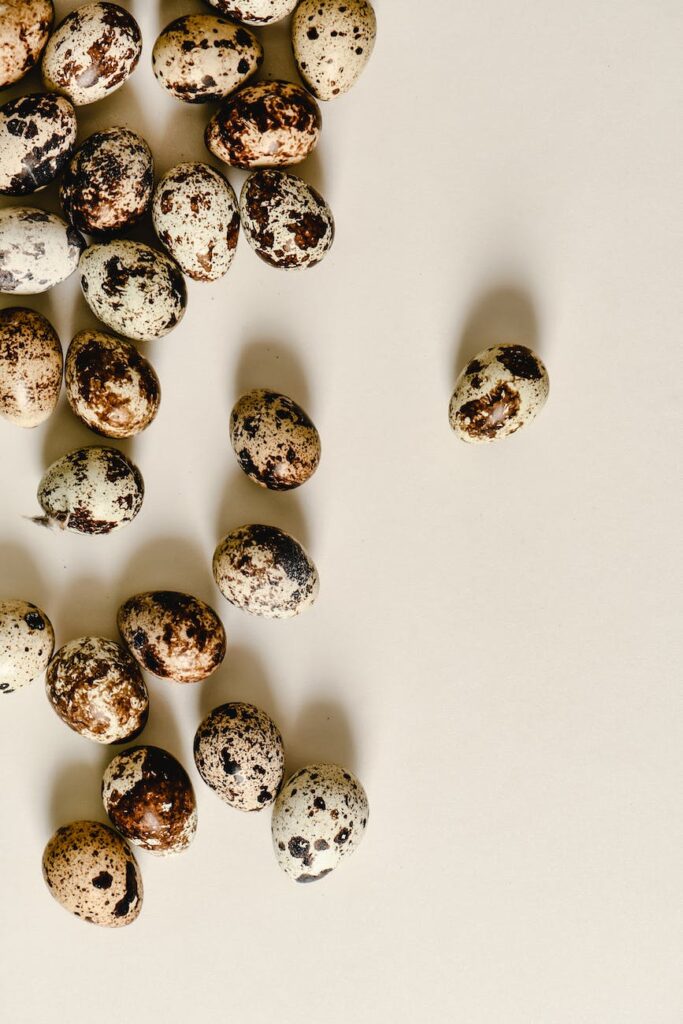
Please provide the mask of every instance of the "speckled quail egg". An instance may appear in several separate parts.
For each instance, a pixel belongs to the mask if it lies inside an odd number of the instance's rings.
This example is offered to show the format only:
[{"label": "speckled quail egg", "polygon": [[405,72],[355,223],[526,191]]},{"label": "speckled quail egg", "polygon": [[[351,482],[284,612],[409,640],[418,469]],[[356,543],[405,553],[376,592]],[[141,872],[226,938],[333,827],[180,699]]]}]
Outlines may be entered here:
[{"label": "speckled quail egg", "polygon": [[60,188],[60,198],[66,214],[71,223],[81,231],[98,235],[111,234],[131,227],[147,212],[151,203],[154,184],[153,157],[148,145],[138,134],[124,127],[113,127],[92,134],[80,147],[69,163]]},{"label": "speckled quail egg", "polygon": [[216,548],[213,558],[213,572],[217,585],[226,599],[247,612],[269,618],[292,618],[314,602],[318,594],[319,582],[317,570],[305,550],[294,538],[277,528],[269,525],[251,524],[237,529],[225,536]]},{"label": "speckled quail egg", "polygon": [[100,331],[84,330],[76,335],[68,348],[65,363],[65,382],[67,398],[73,412],[92,430],[107,437],[124,438],[134,436],[146,428],[156,416],[161,396],[159,380],[152,366],[132,344]]},{"label": "speckled quail egg", "polygon": [[167,256],[142,243],[125,240],[116,240],[103,244],[93,245],[86,249],[80,260],[81,284],[85,298],[93,313],[109,327],[125,337],[140,341],[148,341],[167,335],[184,317],[187,301],[186,287],[180,267]]},{"label": "speckled quail egg", "polygon": [[58,829],[48,843],[43,855],[43,876],[51,894],[66,910],[85,921],[102,926],[116,928],[131,924],[138,916],[142,907],[143,887],[139,868],[127,843],[111,828],[98,822],[78,821]]},{"label": "speckled quail egg", "polygon": [[42,61],[43,82],[47,88],[68,96],[75,106],[83,106],[102,99],[120,88],[136,68],[141,52],[142,40],[140,30],[133,16],[119,5],[105,2],[86,3],[74,10],[58,25],[45,48]]},{"label": "speckled quail egg", "polygon": [[143,729],[147,721],[149,708],[148,694],[140,669],[130,654],[114,641],[103,637],[87,636],[68,642],[55,653],[47,668],[46,685],[47,696],[56,713],[70,728],[84,737],[103,744],[123,743],[134,739]]},{"label": "speckled quail egg", "polygon": [[35,294],[47,291],[70,276],[76,269],[85,243],[77,231],[58,216],[35,208],[27,207],[8,207],[0,211],[0,292],[22,294]]},{"label": "speckled quail egg", "polygon": [[75,110],[66,98],[53,95],[33,94],[9,101],[0,108],[0,193],[8,195],[26,195],[44,188],[57,177],[67,162],[76,144],[77,126]]},{"label": "speckled quail egg", "polygon": [[230,96],[209,122],[205,134],[206,146],[217,158],[232,166],[244,169],[287,166],[299,163],[311,153],[319,139],[322,123],[319,107],[307,91],[299,86],[285,81],[273,80],[247,86]]},{"label": "speckled quail egg", "polygon": [[54,8],[52,0],[3,0],[1,7],[0,28],[0,90],[19,80],[33,68],[38,61],[47,42],[54,18]]},{"label": "speckled quail egg", "polygon": [[267,714],[252,704],[233,702],[216,707],[200,725],[194,738],[194,755],[196,766],[203,780],[220,798],[231,806],[244,811],[259,811],[273,802],[281,786],[284,769],[284,750],[282,738],[275,724]]},{"label": "speckled quail egg", "polygon": [[171,754],[160,748],[146,745],[130,748],[117,755],[105,770],[102,786],[102,796],[105,809],[115,827],[131,843],[153,853],[164,855],[180,852],[187,848],[195,836],[197,825],[196,803],[192,785],[185,769]]},{"label": "speckled quail egg", "polygon": [[117,622],[122,638],[133,656],[142,667],[159,677],[182,683],[192,683],[204,680],[214,672],[224,659],[227,645],[225,630],[216,612],[205,602],[188,594],[162,590],[136,594],[119,607]]},{"label": "speckled quail egg", "polygon": [[359,846],[366,829],[369,813],[367,796],[360,782],[349,772],[334,764],[314,764],[299,770],[287,781],[274,805],[272,819],[272,838],[277,861],[282,870],[297,882],[306,883],[317,881],[330,873]]},{"label": "speckled quail egg", "polygon": [[230,269],[237,246],[240,220],[237,199],[231,185],[218,171],[204,163],[190,162],[175,166],[160,180],[155,190],[152,212],[154,227],[161,242],[186,275],[197,281],[216,281]]},{"label": "speckled quail egg", "polygon": [[313,423],[301,407],[287,396],[265,389],[255,389],[242,396],[232,410],[230,420],[230,435],[232,446],[240,466],[253,481],[272,490],[288,490],[299,486],[311,477],[319,463],[321,451],[320,437]]},{"label": "speckled quail egg", "polygon": [[254,25],[265,25],[273,23],[282,19],[289,15],[296,5],[297,0],[206,0],[209,4],[224,14],[244,23]]},{"label": "speckled quail egg", "polygon": [[226,19],[213,15],[186,15],[175,20],[164,29],[155,43],[152,59],[154,72],[161,86],[177,99],[189,103],[202,103],[222,99],[255,74],[263,60],[263,47],[250,31]]},{"label": "speckled quail egg", "polygon": [[138,468],[121,452],[111,447],[89,446],[71,452],[56,461],[46,471],[38,488],[38,500],[45,515],[34,520],[48,526],[56,526],[73,532],[85,534],[106,534],[125,526],[135,518],[141,509],[144,495],[144,484]]},{"label": "speckled quail egg", "polygon": [[243,186],[240,198],[240,209],[243,231],[250,245],[262,259],[273,267],[284,269],[311,267],[319,263],[330,249],[334,236],[334,220],[329,206],[316,190],[294,175],[275,170],[260,170],[249,176]]},{"label": "speckled quail egg", "polygon": [[22,600],[0,601],[0,693],[8,694],[32,682],[45,671],[54,650],[54,631],[49,619],[42,610],[35,605]]},{"label": "speckled quail egg", "polygon": [[449,407],[450,426],[462,440],[472,443],[483,443],[495,441],[513,434],[536,417],[545,403],[549,393],[549,380],[547,370],[538,356],[525,346],[512,344],[502,344],[485,350],[471,360],[459,375]]},{"label": "speckled quail egg", "polygon": [[291,27],[293,51],[299,71],[306,84],[319,99],[329,100],[348,91],[359,78],[373,51],[376,35],[376,18],[372,5],[365,0],[346,0],[342,6],[337,0],[301,0],[293,16]]},{"label": "speckled quail egg", "polygon": [[42,314],[28,308],[12,307],[0,311],[0,415],[19,426],[31,428],[45,421],[55,409],[61,388],[63,358],[60,340],[52,325]]}]

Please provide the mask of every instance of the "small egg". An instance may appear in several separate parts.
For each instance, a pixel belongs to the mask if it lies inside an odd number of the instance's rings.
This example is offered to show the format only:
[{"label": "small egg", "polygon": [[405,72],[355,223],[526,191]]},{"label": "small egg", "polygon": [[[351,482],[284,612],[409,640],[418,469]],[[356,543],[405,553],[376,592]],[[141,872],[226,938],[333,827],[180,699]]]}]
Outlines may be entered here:
[{"label": "small egg", "polygon": [[0,29],[0,90],[23,78],[38,62],[49,37],[54,18],[54,6],[52,0],[4,0],[1,6]]},{"label": "small egg", "polygon": [[265,712],[250,704],[235,702],[216,707],[199,726],[194,739],[194,756],[197,769],[203,780],[224,802],[242,811],[259,811],[273,802],[281,786],[284,769],[284,749],[281,735],[274,722]]},{"label": "small egg", "polygon": [[237,247],[240,220],[238,204],[233,188],[220,172],[204,163],[192,162],[175,166],[160,180],[155,190],[152,212],[154,227],[161,242],[186,275],[195,280],[208,282],[218,280],[229,270]]},{"label": "small egg", "polygon": [[525,346],[512,344],[501,344],[485,350],[472,359],[459,375],[450,403],[449,418],[451,427],[462,440],[472,443],[486,443],[504,438],[516,432],[536,417],[545,404],[549,391],[549,380],[547,370],[538,356]]},{"label": "small egg", "polygon": [[285,81],[276,80],[256,83],[242,88],[228,99],[208,123],[205,134],[205,143],[210,152],[219,159],[232,166],[244,169],[287,166],[299,163],[311,153],[319,139],[322,121],[318,105],[308,92],[299,86]]},{"label": "small egg", "polygon": [[248,242],[260,257],[271,266],[282,269],[312,267],[321,261],[331,247],[334,236],[334,220],[329,206],[316,190],[294,175],[275,170],[260,170],[249,176],[243,186],[240,198],[240,210],[243,229]]},{"label": "small egg", "polygon": [[34,94],[8,101],[0,109],[0,193],[7,195],[26,195],[43,189],[57,177],[66,164],[76,144],[77,127],[75,111],[70,102],[62,96]]},{"label": "small egg", "polygon": [[233,604],[252,614],[268,618],[290,618],[297,615],[316,600],[319,589],[318,571],[304,549],[296,540],[276,527],[266,525],[252,524],[236,529],[223,538],[216,549],[213,558],[213,571],[216,582],[224,597]]},{"label": "small egg", "polygon": [[61,388],[63,358],[60,340],[52,325],[42,314],[28,308],[12,307],[0,311],[0,415],[19,426],[32,428],[49,418],[57,404]]},{"label": "small egg", "polygon": [[373,51],[376,35],[376,18],[372,5],[365,0],[346,0],[342,6],[337,0],[301,0],[292,18],[291,31],[294,56],[300,73],[306,84],[320,100],[329,100],[348,91],[359,78]]},{"label": "small egg", "polygon": [[105,771],[102,786],[102,796],[105,809],[116,829],[131,843],[153,853],[164,855],[180,852],[187,848],[195,836],[197,825],[197,812],[193,788],[185,769],[171,754],[157,747],[145,745],[127,749],[112,760]]},{"label": "small egg", "polygon": [[46,46],[42,61],[42,74],[45,87],[67,96],[75,106],[83,106],[102,99],[120,88],[136,68],[141,53],[142,39],[138,24],[128,11],[116,4],[104,2],[86,3],[73,11],[58,25]]},{"label": "small egg", "polygon": [[244,23],[254,25],[267,25],[283,19],[292,12],[298,0],[206,0],[209,4],[224,14]]},{"label": "small egg", "polygon": [[102,244],[93,245],[86,249],[80,260],[81,285],[85,298],[93,313],[111,329],[132,340],[147,341],[166,336],[184,317],[187,301],[186,287],[180,267],[167,256],[142,243],[126,240],[117,240]]},{"label": "small egg", "polygon": [[75,271],[85,244],[78,232],[56,215],[32,207],[8,207],[0,210],[0,293],[35,294],[45,292],[63,281]]},{"label": "small egg", "polygon": [[199,682],[210,676],[224,660],[227,644],[225,630],[216,612],[205,602],[188,594],[169,591],[154,591],[134,595],[119,608],[117,622],[122,638],[133,656],[143,668],[160,677],[183,683]]},{"label": "small egg", "polygon": [[143,887],[139,868],[127,843],[111,828],[98,822],[78,821],[58,829],[46,846],[42,861],[43,876],[52,896],[68,911],[87,922],[106,927],[118,928],[132,923],[138,916],[142,907]]},{"label": "small egg", "polygon": [[319,463],[321,451],[320,437],[313,423],[301,407],[287,396],[265,389],[254,389],[240,398],[231,412],[230,423],[231,444],[241,468],[253,481],[272,490],[288,490],[298,487],[311,477]]},{"label": "small egg", "polygon": [[149,704],[146,686],[137,663],[118,643],[106,638],[89,636],[70,641],[55,653],[47,668],[46,687],[47,696],[57,715],[73,730],[84,737],[103,744],[125,743],[135,738],[143,730],[148,718]]},{"label": "small egg", "polygon": [[367,796],[360,782],[349,772],[334,764],[313,764],[298,771],[286,782],[275,803],[272,816],[272,837],[277,862],[284,872],[298,882],[309,883],[321,879],[333,870],[358,847],[364,835],[369,815]]},{"label": "small egg", "polygon": [[45,671],[54,650],[54,631],[49,619],[42,610],[35,605],[22,600],[0,601],[0,693],[9,694],[35,680]]}]

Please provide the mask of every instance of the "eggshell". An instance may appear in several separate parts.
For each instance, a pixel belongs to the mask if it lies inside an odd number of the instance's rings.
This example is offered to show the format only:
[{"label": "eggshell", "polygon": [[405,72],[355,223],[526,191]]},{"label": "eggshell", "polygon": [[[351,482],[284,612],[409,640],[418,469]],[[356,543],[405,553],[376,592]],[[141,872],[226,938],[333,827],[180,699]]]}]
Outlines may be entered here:
[{"label": "eggshell", "polygon": [[8,101],[0,109],[0,193],[7,195],[26,195],[42,189],[55,179],[65,166],[76,144],[77,126],[75,110],[69,101],[62,96],[33,94]]},{"label": "eggshell", "polygon": [[299,486],[311,477],[319,463],[321,451],[320,437],[313,423],[301,407],[288,397],[266,389],[255,389],[242,396],[232,410],[230,420],[230,437],[232,446],[241,468],[253,481],[272,490],[289,490]]},{"label": "eggshell", "polygon": [[289,15],[296,5],[297,0],[207,0],[208,3],[222,13],[247,24],[258,25],[266,25],[280,20]]},{"label": "eggshell", "polygon": [[235,702],[216,707],[200,725],[194,738],[194,756],[197,769],[203,780],[224,802],[242,811],[259,811],[273,802],[281,786],[284,769],[284,750],[282,738],[274,722],[265,712],[250,704]]},{"label": "eggshell", "polygon": [[138,916],[142,907],[143,887],[139,868],[127,843],[112,829],[98,822],[78,821],[58,829],[47,845],[43,855],[43,876],[52,895],[66,910],[85,921],[102,926],[116,928],[131,924]]},{"label": "eggshell", "polygon": [[55,462],[45,472],[38,489],[38,500],[46,516],[36,520],[46,525],[56,525],[71,532],[87,534],[106,534],[125,526],[137,516],[142,505],[144,494],[144,485],[139,469],[121,452],[111,447],[91,446],[72,451]]},{"label": "eggshell", "polygon": [[45,671],[54,650],[54,631],[49,619],[42,610],[35,605],[22,600],[0,601],[0,693],[9,694],[32,682]]},{"label": "eggshell", "polygon": [[316,190],[294,175],[275,170],[260,170],[249,176],[243,186],[240,198],[240,211],[243,230],[248,242],[260,257],[271,266],[281,269],[312,267],[321,261],[331,247],[334,236],[334,220],[329,206]]},{"label": "eggshell", "polygon": [[36,294],[46,291],[60,283],[74,272],[85,244],[79,233],[56,215],[29,207],[9,207],[0,210],[0,292],[20,294]]},{"label": "eggshell", "polygon": [[354,852],[362,840],[367,825],[369,810],[366,793],[357,778],[335,764],[314,764],[300,770],[287,781],[274,805],[272,819],[272,837],[277,862],[284,872],[299,883],[315,882],[327,875]]},{"label": "eggshell", "polygon": [[3,0],[0,21],[0,90],[19,80],[33,68],[38,61],[47,42],[54,18],[54,8],[52,0]]},{"label": "eggshell", "polygon": [[373,51],[376,35],[376,18],[372,5],[365,0],[345,0],[344,5],[335,0],[301,0],[292,18],[291,31],[294,55],[300,73],[306,84],[319,99],[328,100],[347,92],[359,78]]},{"label": "eggshell", "polygon": [[57,404],[61,388],[63,358],[60,340],[52,325],[42,314],[28,308],[12,307],[0,311],[0,415],[19,426],[31,428],[45,421],[53,412]]}]

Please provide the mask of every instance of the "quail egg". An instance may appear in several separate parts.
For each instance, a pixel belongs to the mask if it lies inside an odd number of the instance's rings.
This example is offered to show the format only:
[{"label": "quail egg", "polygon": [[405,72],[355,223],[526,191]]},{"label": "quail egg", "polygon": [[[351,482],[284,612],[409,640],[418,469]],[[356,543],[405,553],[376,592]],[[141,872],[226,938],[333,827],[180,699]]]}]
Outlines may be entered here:
[{"label": "quail egg", "polygon": [[111,447],[89,446],[71,452],[56,461],[46,471],[38,488],[38,500],[45,514],[35,520],[46,526],[58,525],[61,529],[84,534],[106,534],[125,526],[135,518],[141,509],[144,495],[144,484],[138,468],[121,452]]},{"label": "quail egg", "polygon": [[254,25],[266,25],[281,20],[291,13],[298,0],[206,0],[209,4],[224,14],[244,23]]},{"label": "quail egg", "polygon": [[301,407],[287,396],[265,389],[255,389],[242,396],[233,408],[230,419],[230,435],[232,446],[240,466],[253,481],[272,490],[288,490],[298,487],[311,477],[319,463],[321,451],[320,437],[313,423]]},{"label": "quail egg", "polygon": [[7,195],[26,195],[44,188],[57,177],[67,162],[76,144],[77,126],[74,108],[68,100],[61,96],[34,94],[8,101],[0,109],[0,193]]},{"label": "quail egg", "polygon": [[240,211],[243,230],[248,242],[260,257],[273,267],[284,269],[311,267],[319,263],[330,249],[334,236],[334,220],[329,206],[316,190],[294,175],[275,170],[260,170],[249,176],[243,186],[240,198]]},{"label": "quail egg", "polygon": [[35,294],[47,291],[69,277],[77,268],[80,256],[85,244],[79,233],[56,215],[29,207],[10,207],[0,210],[0,292],[22,294]]},{"label": "quail egg", "polygon": [[54,8],[52,0],[3,0],[0,21],[0,90],[19,80],[36,65],[47,42],[54,18]]},{"label": "quail egg", "polygon": [[308,87],[320,100],[329,100],[348,91],[359,78],[373,51],[376,35],[376,18],[372,5],[365,0],[345,0],[345,4],[339,4],[338,0],[301,0],[293,16],[291,27],[293,51],[300,74]]},{"label": "quail egg", "polygon": [[28,308],[12,307],[0,311],[0,415],[19,426],[31,428],[45,421],[55,409],[61,388],[63,358],[60,340],[52,325],[42,314]]},{"label": "quail egg", "polygon": [[54,650],[54,631],[49,619],[42,610],[35,605],[22,600],[0,601],[0,693],[8,694],[32,682],[45,671]]}]

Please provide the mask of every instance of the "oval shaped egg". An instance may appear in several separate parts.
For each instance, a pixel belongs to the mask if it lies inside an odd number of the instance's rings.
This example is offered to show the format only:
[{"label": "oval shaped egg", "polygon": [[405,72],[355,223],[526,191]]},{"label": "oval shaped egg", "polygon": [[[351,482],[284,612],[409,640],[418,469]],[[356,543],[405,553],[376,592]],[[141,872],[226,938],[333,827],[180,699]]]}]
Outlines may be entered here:
[{"label": "oval shaped egg", "polygon": [[213,557],[213,573],[217,584],[226,599],[247,612],[268,618],[290,618],[297,615],[316,600],[319,588],[319,580],[316,568],[302,546],[292,537],[274,526],[251,524],[232,531],[218,544]]},{"label": "oval shaped egg", "polygon": [[56,525],[71,532],[86,534],[106,534],[125,526],[137,516],[142,505],[144,494],[144,485],[139,469],[121,452],[111,447],[91,446],[73,451],[54,462],[45,472],[38,489],[38,500],[45,514],[36,521],[46,525]]},{"label": "oval shaped egg", "polygon": [[54,6],[52,0],[3,0],[0,21],[0,90],[19,80],[33,68],[38,61],[49,37],[54,18]]},{"label": "oval shaped egg", "polygon": [[547,370],[538,356],[524,345],[502,344],[485,350],[471,360],[458,377],[449,408],[449,419],[451,427],[463,441],[474,443],[485,443],[495,441],[511,435],[535,418],[546,403],[549,391],[549,380]]},{"label": "oval shaped egg", "polygon": [[297,882],[306,883],[317,881],[327,875],[356,850],[364,835],[369,815],[368,799],[362,785],[353,774],[334,764],[314,764],[300,770],[287,781],[275,803],[272,818],[272,837],[277,862],[284,872]]},{"label": "oval shaped egg", "polygon": [[199,281],[215,281],[222,277],[230,268],[237,246],[240,220],[237,199],[231,185],[218,171],[206,164],[191,162],[178,165],[170,170],[159,182],[155,191],[152,212],[154,227],[161,242],[187,276]]},{"label": "oval shaped egg", "polygon": [[281,269],[291,269],[314,266],[321,261],[331,247],[334,236],[334,221],[330,208],[317,191],[296,176],[275,170],[260,170],[249,176],[243,186],[240,198],[240,214],[245,237],[257,254],[271,266]]},{"label": "oval shaped egg", "polygon": [[321,100],[329,100],[348,91],[359,78],[372,53],[376,37],[376,18],[372,5],[365,0],[345,0],[345,4],[339,4],[338,0],[301,0],[292,19],[291,32],[294,55],[301,76],[313,93]]},{"label": "oval shaped egg", "polygon": [[313,423],[301,407],[288,397],[266,389],[255,389],[241,397],[232,410],[230,420],[230,437],[232,446],[241,468],[253,481],[272,490],[289,490],[299,486],[311,477],[319,463],[321,451],[320,437]]},{"label": "oval shaped egg", "polygon": [[138,916],[142,907],[143,889],[139,868],[127,843],[112,829],[98,822],[78,821],[58,829],[46,846],[42,862],[43,876],[51,894],[66,910],[85,921],[105,927],[121,927],[132,923]]},{"label": "oval shaped egg", "polygon": [[133,656],[142,667],[159,677],[182,683],[198,682],[209,677],[224,660],[227,644],[225,630],[216,612],[206,603],[192,595],[170,591],[155,591],[136,594],[119,607],[117,622],[122,638]]},{"label": "oval shaped egg", "polygon": [[174,261],[146,245],[128,240],[116,240],[103,244],[93,245],[86,249],[80,260],[81,285],[85,298],[93,313],[109,327],[128,338],[140,341],[147,341],[165,336],[178,324],[184,315],[187,302],[186,286],[180,269]]},{"label": "oval shaped egg", "polygon": [[63,359],[60,340],[52,325],[42,314],[28,308],[12,307],[0,311],[0,415],[19,426],[32,428],[49,418],[57,404],[61,388]]},{"label": "oval shaped egg", "polygon": [[137,22],[124,8],[114,3],[96,2],[86,4],[71,12],[57,27],[48,42],[43,55],[42,68],[43,81],[47,88],[67,96],[75,106],[83,106],[102,99],[120,88],[136,68],[141,53],[142,39]]},{"label": "oval shaped egg", "polygon": [[0,211],[0,292],[22,294],[37,294],[46,291],[60,283],[74,272],[85,244],[78,232],[56,215],[28,207],[8,207]]},{"label": "oval shaped egg", "polygon": [[102,786],[102,796],[105,809],[115,827],[131,843],[153,853],[164,855],[180,852],[187,848],[195,836],[197,825],[197,812],[193,788],[185,769],[171,754],[157,747],[145,745],[131,748],[117,755],[110,763],[105,771]]},{"label": "oval shaped egg", "polygon": [[57,177],[66,164],[76,144],[77,126],[75,111],[70,102],[62,96],[34,94],[8,101],[0,109],[0,193],[7,195],[26,195],[44,188]]},{"label": "oval shaped egg", "polygon": [[298,0],[206,0],[209,4],[221,12],[233,18],[238,21],[253,25],[267,25],[283,19],[292,12]]},{"label": "oval shaped egg", "polygon": [[265,712],[250,704],[235,702],[216,707],[199,726],[194,739],[194,756],[197,769],[204,782],[225,802],[242,811],[259,811],[273,802],[281,786],[284,769],[284,748],[281,735],[274,722]]},{"label": "oval shaped egg", "polygon": [[49,619],[42,610],[35,605],[22,600],[0,601],[0,693],[8,694],[32,682],[45,671],[54,650],[54,631]]}]

